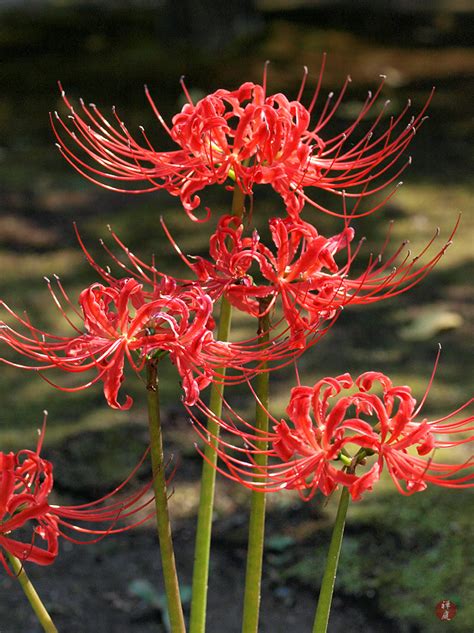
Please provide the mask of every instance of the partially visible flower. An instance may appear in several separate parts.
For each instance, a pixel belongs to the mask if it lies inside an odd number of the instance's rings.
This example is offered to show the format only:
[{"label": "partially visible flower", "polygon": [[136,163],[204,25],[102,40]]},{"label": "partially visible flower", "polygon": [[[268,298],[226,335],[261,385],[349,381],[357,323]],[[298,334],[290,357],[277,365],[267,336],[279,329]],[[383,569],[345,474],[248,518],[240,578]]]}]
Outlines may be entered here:
[{"label": "partially visible flower", "polygon": [[[425,489],[428,484],[458,488],[474,486],[473,457],[458,465],[435,461],[436,453],[441,449],[453,447],[473,441],[473,415],[457,420],[451,420],[472,403],[472,399],[455,411],[442,418],[430,421],[418,416],[427,394],[418,407],[409,386],[394,386],[389,378],[382,373],[373,371],[362,374],[354,381],[348,373],[320,380],[313,387],[299,386],[292,389],[287,410],[288,420],[273,419],[273,432],[263,433],[231,412],[230,419],[215,420],[238,440],[209,438],[197,417],[191,412],[198,432],[205,442],[214,446],[223,464],[220,469],[226,476],[252,489],[271,492],[287,489],[297,490],[305,500],[312,498],[318,490],[327,496],[339,485],[347,486],[354,501],[360,499],[363,493],[373,489],[385,465],[399,492],[406,495]],[[263,441],[268,443],[269,463],[265,468],[256,462],[255,456],[264,449],[256,446]],[[199,408],[209,416],[209,410],[199,401]],[[373,455],[375,462],[366,467],[366,463]]]},{"label": "partially visible flower", "polygon": [[[318,117],[312,118],[321,87],[324,59],[317,87],[307,108],[301,102],[307,75],[307,68],[296,100],[290,100],[281,93],[266,95],[266,66],[262,85],[246,82],[234,91],[219,89],[194,104],[182,81],[188,102],[168,127],[146,87],[146,96],[160,124],[180,149],[172,151],[156,151],[142,127],[142,139],[137,142],[113,109],[115,124],[109,122],[94,103],[88,106],[81,100],[81,113],[76,111],[61,88],[62,97],[70,113],[70,126],[56,113],[51,119],[61,152],[68,162],[87,179],[106,188],[122,192],[139,193],[164,189],[180,199],[189,217],[198,220],[194,212],[201,202],[197,192],[210,185],[232,182],[246,194],[253,194],[254,185],[269,184],[282,196],[289,214],[296,218],[306,201],[322,211],[338,215],[318,204],[306,194],[306,188],[313,187],[349,197],[370,196],[396,180],[410,160],[399,163],[399,159],[423,121],[431,96],[417,115],[409,117],[410,101],[398,116],[389,118],[385,126],[380,128],[389,102],[384,103],[365,133],[357,134],[359,123],[376,109],[384,79],[373,94],[369,93],[354,121],[342,132],[331,137],[325,129],[338,110],[351,77],[348,77],[337,99],[331,92]],[[380,207],[379,203],[362,216]]]},{"label": "partially visible flower", "polygon": [[107,535],[125,531],[137,526],[149,519],[154,513],[142,513],[154,499],[150,491],[151,483],[127,496],[122,496],[122,491],[137,472],[146,457],[146,453],[126,480],[115,489],[97,501],[74,506],[55,505],[51,501],[54,483],[53,474],[53,464],[40,456],[45,427],[44,425],[36,451],[24,449],[14,453],[0,453],[0,561],[11,574],[4,552],[12,554],[23,562],[27,561],[42,565],[52,564],[58,553],[58,540],[63,538],[74,543],[84,543],[77,535],[91,535],[89,542],[94,542]]}]

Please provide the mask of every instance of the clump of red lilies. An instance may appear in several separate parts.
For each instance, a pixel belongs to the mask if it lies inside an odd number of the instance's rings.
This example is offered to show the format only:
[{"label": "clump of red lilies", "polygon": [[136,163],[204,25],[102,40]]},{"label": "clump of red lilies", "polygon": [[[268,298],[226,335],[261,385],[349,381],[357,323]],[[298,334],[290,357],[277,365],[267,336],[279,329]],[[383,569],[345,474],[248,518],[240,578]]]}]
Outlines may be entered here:
[{"label": "clump of red lilies", "polygon": [[[326,633],[335,575],[349,497],[356,502],[376,486],[385,468],[401,495],[418,493],[431,484],[459,489],[473,486],[472,457],[452,463],[438,461],[439,451],[473,442],[473,415],[465,415],[472,399],[444,417],[432,420],[419,417],[435,375],[418,405],[409,386],[395,384],[386,374],[371,369],[354,379],[349,372],[319,378],[312,387],[298,384],[291,390],[284,420],[272,416],[269,401],[269,375],[296,361],[332,328],[344,308],[391,299],[411,289],[428,275],[451,243],[460,221],[440,247],[433,247],[439,231],[414,257],[405,244],[390,248],[390,229],[380,252],[360,265],[362,240],[356,241],[353,220],[379,210],[397,188],[399,175],[412,160],[402,155],[424,121],[433,92],[414,116],[409,102],[398,115],[388,117],[389,102],[379,103],[384,80],[366,98],[353,122],[338,133],[330,133],[351,78],[347,78],[338,96],[331,93],[316,113],[323,81],[324,59],[316,88],[304,106],[307,69],[295,100],[267,91],[267,64],[261,84],[248,82],[233,90],[219,89],[195,103],[181,81],[187,102],[168,126],[146,88],[151,110],[178,148],[167,152],[155,149],[143,127],[138,141],[114,110],[111,123],[94,103],[75,109],[60,86],[62,98],[69,114],[65,121],[57,112],[50,117],[61,154],[82,176],[108,189],[139,194],[163,189],[180,200],[187,217],[198,222],[199,191],[218,184],[234,192],[231,208],[219,218],[205,255],[184,254],[162,219],[162,228],[190,274],[179,279],[135,256],[112,230],[113,248],[102,242],[112,268],[93,258],[76,228],[80,248],[100,279],[82,290],[77,300],[71,299],[58,277],[47,283],[53,302],[71,330],[68,336],[46,332],[1,301],[0,341],[13,351],[0,359],[8,365],[34,371],[64,392],[81,390],[102,382],[106,403],[115,409],[130,410],[134,400],[121,392],[127,366],[145,377],[153,477],[149,485],[122,499],[122,490],[136,471],[119,487],[99,501],[78,506],[52,505],[53,465],[40,456],[44,430],[36,450],[0,454],[0,559],[8,570],[10,558],[49,565],[57,555],[59,536],[79,543],[76,532],[91,534],[93,540],[143,523],[152,485],[171,633],[186,633],[170,525],[159,395],[159,366],[166,355],[175,366],[181,383],[182,398],[202,442],[203,470],[195,552],[190,633],[204,633],[215,478],[216,470],[253,491],[242,633],[257,633],[258,627],[266,493],[294,489],[307,502],[319,491],[328,496],[341,489],[340,504],[312,633]],[[269,241],[253,222],[257,185],[269,185],[281,197],[282,212],[268,220]],[[255,419],[239,415],[230,405],[225,388],[247,382],[256,402]],[[340,230],[328,236],[302,217],[305,205],[342,219]],[[232,309],[254,322],[256,334],[240,340],[231,331]],[[56,385],[49,376],[52,370],[80,376],[80,384]],[[339,212],[316,198],[319,189],[338,196]],[[29,528],[29,541],[16,534]],[[209,405],[202,393],[209,387]]]}]

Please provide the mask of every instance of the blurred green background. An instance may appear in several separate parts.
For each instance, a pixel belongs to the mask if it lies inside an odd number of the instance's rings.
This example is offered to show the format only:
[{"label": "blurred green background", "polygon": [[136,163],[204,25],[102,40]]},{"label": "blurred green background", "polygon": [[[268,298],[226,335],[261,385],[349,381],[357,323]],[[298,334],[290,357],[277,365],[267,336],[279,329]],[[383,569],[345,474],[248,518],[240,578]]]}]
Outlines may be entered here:
[{"label": "blurred green background", "polygon": [[[72,298],[96,278],[78,248],[71,225],[75,220],[90,250],[107,264],[97,240],[110,224],[133,251],[147,261],[155,253],[164,272],[187,274],[160,230],[161,214],[184,252],[204,255],[215,217],[229,209],[230,192],[213,191],[202,196],[213,208],[213,221],[205,226],[191,224],[175,199],[164,193],[130,197],[96,188],[70,169],[55,148],[47,112],[62,108],[56,83],[60,79],[70,98],[96,102],[106,114],[114,104],[131,132],[143,123],[156,146],[169,147],[146,102],[142,85],[146,83],[167,120],[182,107],[181,74],[195,99],[220,87],[233,89],[245,81],[260,81],[265,60],[270,59],[268,90],[296,97],[305,64],[314,85],[324,50],[329,55],[322,91],[338,90],[348,72],[353,80],[333,127],[345,127],[381,74],[388,76],[383,98],[390,98],[393,112],[400,112],[409,96],[419,109],[434,84],[437,90],[426,122],[410,147],[414,165],[403,176],[404,185],[380,213],[355,223],[358,234],[368,236],[360,261],[381,248],[390,220],[395,220],[392,245],[408,238],[415,255],[440,227],[440,248],[462,211],[461,228],[440,264],[421,285],[397,299],[357,309],[347,309],[330,333],[300,361],[301,378],[311,383],[323,375],[378,369],[411,386],[419,398],[424,393],[439,342],[443,347],[440,367],[424,413],[433,417],[453,410],[471,395],[473,380],[473,168],[474,4],[468,1],[321,1],[247,0],[232,5],[208,0],[112,2],[0,2],[0,47],[2,88],[0,99],[0,297],[20,312],[26,309],[31,320],[48,331],[66,331],[61,315],[54,307],[42,278],[58,273]],[[433,490],[404,499],[384,480],[378,490],[350,510],[331,631],[350,630],[434,633],[448,627],[434,617],[435,604],[448,597],[458,605],[458,614],[448,626],[455,633],[473,629],[474,582],[469,569],[473,556],[468,491]],[[108,410],[99,385],[78,394],[59,393],[33,374],[4,366],[0,370],[1,411],[0,438],[3,451],[33,446],[44,408],[49,411],[46,455],[55,460],[58,487],[64,499],[92,498],[120,481],[139,457],[147,438],[142,381],[131,373],[123,388],[137,399],[130,413]],[[59,621],[67,631],[152,631],[160,617],[160,595],[153,601],[139,583],[154,579],[158,564],[150,554],[153,532],[146,529],[121,541],[105,541],[91,548],[66,548],[54,568],[31,570]],[[289,494],[271,498],[262,631],[285,631],[290,623],[309,631],[314,599],[334,508],[317,498],[307,507]],[[220,631],[221,617],[229,617],[228,632],[239,631],[240,575],[245,544],[246,492],[220,480],[217,497],[215,562],[211,582],[209,633]],[[200,464],[186,417],[177,396],[175,369],[166,367],[162,381],[168,449],[178,463],[172,504],[184,578],[189,579]],[[12,614],[12,606],[23,600],[13,580],[5,577],[0,605],[0,628],[10,631],[37,631],[27,608]],[[255,197],[254,218],[260,229],[270,214],[282,212],[278,198],[259,187]],[[293,375],[287,370],[273,382],[275,415],[282,414]],[[309,209],[305,214],[325,235],[340,230],[340,223]],[[467,459],[465,449],[448,455],[453,460]]]}]

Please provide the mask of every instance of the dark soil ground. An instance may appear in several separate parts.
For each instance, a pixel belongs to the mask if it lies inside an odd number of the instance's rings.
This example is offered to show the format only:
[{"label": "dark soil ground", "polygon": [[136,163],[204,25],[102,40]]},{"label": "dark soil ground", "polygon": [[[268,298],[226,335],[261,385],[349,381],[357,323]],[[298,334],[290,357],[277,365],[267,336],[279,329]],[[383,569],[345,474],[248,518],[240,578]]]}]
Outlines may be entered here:
[{"label": "dark soil ground", "polygon": [[[140,597],[151,592],[158,602],[162,596],[162,581],[155,536],[152,530],[138,530],[109,541],[86,547],[65,547],[52,568],[28,570],[31,578],[47,605],[59,631],[66,633],[104,632],[131,633],[167,633],[159,606],[153,604],[154,600]],[[235,527],[228,521],[216,526],[209,592],[208,633],[238,633],[241,629],[241,612],[245,559],[245,542],[235,542]],[[316,590],[297,583],[280,584],[274,567],[273,578],[267,576],[263,583],[261,633],[283,633],[290,628],[299,631],[310,631],[314,615]],[[367,597],[363,602],[336,593],[329,631],[333,633],[342,633],[350,630],[368,633],[397,633],[397,627],[374,609]],[[36,622],[15,580],[4,577],[1,582],[2,600],[2,633],[40,633],[41,628]],[[189,521],[181,522],[175,532],[175,542],[181,578],[185,585],[190,582],[192,570],[194,522]],[[281,515],[272,527],[277,530],[287,517]],[[291,555],[297,557],[306,554],[295,545]]]}]

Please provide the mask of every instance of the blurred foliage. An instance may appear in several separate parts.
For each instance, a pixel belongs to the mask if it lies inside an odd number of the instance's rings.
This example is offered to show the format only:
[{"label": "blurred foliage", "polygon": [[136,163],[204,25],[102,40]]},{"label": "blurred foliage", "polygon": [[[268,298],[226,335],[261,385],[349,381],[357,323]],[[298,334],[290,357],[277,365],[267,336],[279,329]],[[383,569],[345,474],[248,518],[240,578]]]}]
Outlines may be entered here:
[{"label": "blurred foliage", "polygon": [[[394,498],[394,494],[381,494],[367,498],[350,509],[337,578],[337,591],[350,596],[370,610],[377,604],[377,608],[385,617],[397,621],[399,633],[409,633],[414,625],[420,633],[437,633],[445,630],[446,624],[435,617],[434,608],[440,600],[448,598],[454,602],[458,609],[456,617],[449,623],[449,630],[455,633],[468,631],[474,617],[474,579],[470,571],[474,562],[474,549],[468,536],[471,532],[471,520],[465,510],[473,498],[469,491],[431,490],[402,499]],[[282,571],[281,576],[314,586],[320,582],[321,571],[324,567],[327,544],[330,537],[330,529],[319,535],[315,548],[305,549],[306,555]]]}]

